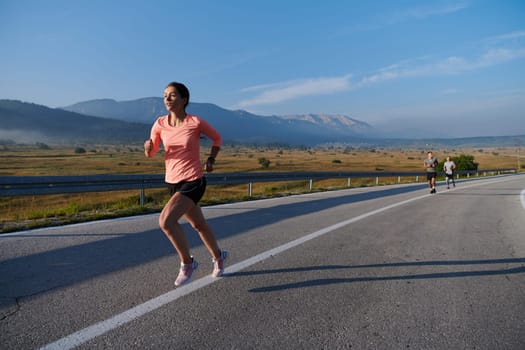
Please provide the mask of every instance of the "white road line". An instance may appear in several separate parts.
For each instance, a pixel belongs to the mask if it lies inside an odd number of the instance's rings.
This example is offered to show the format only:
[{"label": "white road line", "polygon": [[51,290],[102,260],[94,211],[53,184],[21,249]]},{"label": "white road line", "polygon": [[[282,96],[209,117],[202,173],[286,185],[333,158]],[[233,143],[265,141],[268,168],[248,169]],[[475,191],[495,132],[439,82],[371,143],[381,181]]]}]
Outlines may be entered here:
[{"label": "white road line", "polygon": [[[0,234],[0,238],[9,237],[19,236],[27,234],[31,234],[61,229],[65,227],[72,228],[86,226],[96,224],[111,223],[109,222],[121,221],[132,220],[137,218],[137,216],[128,216],[130,217],[125,217],[106,219],[102,219],[93,221],[83,222],[58,226],[53,226],[31,229],[9,233]],[[140,216],[144,219],[145,217],[159,215],[158,213],[154,213],[150,214],[144,214]],[[117,235],[122,235],[121,233]]]},{"label": "white road line", "polygon": [[[152,299],[146,302],[105,320],[78,331],[47,345],[40,349],[57,350],[71,349],[127,323],[195,291],[213,283],[222,278],[214,278],[210,276],[206,276],[186,285]],[[431,194],[427,194],[392,204],[381,208],[335,224],[259,254],[241,262],[235,264],[225,269],[225,274],[231,274],[242,270],[250,266],[323,235],[358,221],[399,206],[428,197],[435,196]],[[512,177],[491,181],[483,181],[461,187],[462,189],[484,185],[490,183],[497,183],[512,180]],[[521,193],[523,203],[525,190]]]},{"label": "white road line", "polygon": [[520,197],[521,203],[523,208],[525,209],[525,189],[521,191]]}]

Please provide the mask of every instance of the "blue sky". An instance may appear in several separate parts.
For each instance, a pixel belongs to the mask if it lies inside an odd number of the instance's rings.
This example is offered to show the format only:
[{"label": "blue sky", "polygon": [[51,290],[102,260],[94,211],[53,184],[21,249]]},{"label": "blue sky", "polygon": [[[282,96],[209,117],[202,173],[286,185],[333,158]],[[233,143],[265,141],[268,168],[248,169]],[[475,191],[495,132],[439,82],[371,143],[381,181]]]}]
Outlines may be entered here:
[{"label": "blue sky", "polygon": [[525,134],[525,0],[364,1],[257,0],[213,1],[116,1],[0,0],[0,99],[14,99],[56,107],[99,98],[110,98],[120,101],[161,95],[166,84],[171,81],[182,81],[190,88],[192,101],[213,103],[228,109],[242,109],[262,115],[307,114],[344,114],[368,123],[391,136],[426,137],[450,137]]}]

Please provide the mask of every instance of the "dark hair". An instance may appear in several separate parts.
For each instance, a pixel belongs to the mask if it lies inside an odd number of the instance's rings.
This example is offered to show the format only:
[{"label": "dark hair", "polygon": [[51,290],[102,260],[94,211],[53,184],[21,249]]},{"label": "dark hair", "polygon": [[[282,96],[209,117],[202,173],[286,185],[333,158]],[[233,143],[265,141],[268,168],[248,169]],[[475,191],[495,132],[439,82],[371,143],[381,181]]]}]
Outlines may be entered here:
[{"label": "dark hair", "polygon": [[186,108],[187,104],[188,105],[190,97],[190,94],[188,89],[184,84],[177,82],[171,82],[165,87],[174,87],[182,98],[186,98],[187,100],[184,106]]}]

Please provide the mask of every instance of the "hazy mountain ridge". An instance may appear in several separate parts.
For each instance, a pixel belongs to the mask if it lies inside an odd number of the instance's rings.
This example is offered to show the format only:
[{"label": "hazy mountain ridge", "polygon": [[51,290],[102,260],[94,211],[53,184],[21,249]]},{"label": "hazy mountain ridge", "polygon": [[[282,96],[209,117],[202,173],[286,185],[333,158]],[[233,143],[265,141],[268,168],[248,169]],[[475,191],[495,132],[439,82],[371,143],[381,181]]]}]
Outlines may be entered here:
[{"label": "hazy mountain ridge", "polygon": [[[205,103],[190,102],[187,108],[188,113],[198,115],[207,120],[219,130],[225,140],[243,143],[281,143],[311,145],[324,142],[337,141],[344,141],[349,138],[362,137],[372,128],[367,124],[345,116],[311,115],[307,118],[303,116],[260,116],[241,110],[228,110],[213,104]],[[91,115],[128,121],[142,122],[151,124],[158,116],[166,114],[163,98],[151,97],[134,100],[119,102],[107,99],[86,101],[62,108],[66,110]]]},{"label": "hazy mountain ridge", "polygon": [[[371,126],[365,123],[344,115],[314,114],[301,115],[269,116],[263,116],[257,115],[241,110],[228,110],[209,103],[199,103],[191,102],[187,109],[188,113],[197,114],[208,120],[214,118],[214,113],[219,113],[223,118],[234,119],[248,119],[253,121],[257,118],[264,118],[265,122],[269,122],[273,124],[282,124],[283,120],[290,122],[284,124],[293,124],[296,122],[304,122],[315,124],[329,129],[334,128],[340,130],[341,127],[346,128],[348,132],[357,133],[361,134],[371,130]],[[163,98],[153,97],[118,102],[111,99],[105,99],[86,101],[77,103],[70,106],[62,107],[62,109],[88,115],[93,115],[101,117],[149,123],[158,116],[166,114]]]},{"label": "hazy mountain ridge", "polygon": [[[373,130],[369,125],[346,116],[321,114],[298,115],[281,117],[275,116],[258,116],[242,110],[232,111],[207,103],[189,103],[188,112],[199,115],[207,120],[221,132],[225,143],[300,145],[307,146],[326,145],[330,146],[381,147],[417,147],[421,148],[458,147],[518,146],[525,144],[525,135],[509,136],[490,136],[463,138],[402,139],[398,138],[378,138],[364,137],[367,131]],[[151,125],[158,116],[166,114],[162,99],[158,98],[145,98],[138,100],[123,102],[106,99],[83,102],[67,108],[83,111],[82,113],[13,100],[0,100],[0,140],[10,140],[22,143],[42,142],[79,144],[77,143],[141,144],[149,135]],[[102,113],[113,116],[106,118],[94,115]]]},{"label": "hazy mountain ridge", "polygon": [[80,102],[67,107],[61,107],[61,109],[86,115],[91,115],[106,118],[118,119],[129,122],[151,123],[156,117],[167,113],[161,98],[151,97],[134,100],[118,102],[112,99],[99,99]]},{"label": "hazy mountain ridge", "polygon": [[[266,116],[256,115],[243,110],[228,110],[213,104],[190,102],[187,108],[188,113],[196,114],[206,119],[220,131],[223,136],[224,140],[242,143],[258,143],[262,144],[275,143],[295,145],[343,144],[355,146],[372,147],[389,146],[430,147],[453,147],[468,146],[475,147],[496,146],[500,145],[509,146],[524,144],[523,136],[489,136],[458,138],[405,138],[382,136],[378,136],[380,133],[368,124],[348,116],[339,114],[301,114],[277,116]],[[94,100],[82,102],[63,108],[72,111],[83,111],[92,115],[104,116],[129,121],[137,121],[146,123],[150,125],[158,116],[167,114],[161,97],[150,97],[135,100],[118,102],[114,100]]]},{"label": "hazy mountain ridge", "polygon": [[17,142],[43,142],[66,143],[103,143],[108,142],[129,143],[144,139],[149,135],[148,126],[137,123],[131,123],[118,120],[85,115],[60,109],[53,109],[45,106],[13,100],[0,100],[0,139],[13,139]]},{"label": "hazy mountain ridge", "polygon": [[[137,100],[122,102],[106,99],[82,102],[66,108],[51,108],[36,104],[12,100],[0,100],[0,139],[22,140],[26,142],[33,142],[80,143],[96,143],[101,142],[124,143],[140,143],[149,136],[151,126],[158,116],[167,114],[161,98],[145,98]],[[245,111],[230,111],[209,103],[190,103],[187,109],[189,113],[197,114],[207,120],[219,130],[223,137],[224,142],[252,144],[280,144],[313,146],[320,143],[334,141],[345,141],[354,136],[351,130],[334,130],[301,120],[288,120],[274,116],[266,117],[258,116]]]}]

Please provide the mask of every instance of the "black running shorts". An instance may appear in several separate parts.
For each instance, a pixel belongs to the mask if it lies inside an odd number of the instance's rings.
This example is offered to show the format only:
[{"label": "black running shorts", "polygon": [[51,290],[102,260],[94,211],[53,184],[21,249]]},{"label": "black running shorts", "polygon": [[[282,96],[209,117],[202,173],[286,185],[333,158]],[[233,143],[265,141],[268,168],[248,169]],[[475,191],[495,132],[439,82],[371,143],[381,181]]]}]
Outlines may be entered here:
[{"label": "black running shorts", "polygon": [[190,181],[184,181],[174,184],[167,183],[168,187],[171,196],[178,192],[187,197],[193,200],[196,205],[203,196],[205,192],[206,186],[206,177],[201,178],[196,180]]},{"label": "black running shorts", "polygon": [[431,179],[436,178],[436,172],[427,172],[427,180],[433,180]]}]

